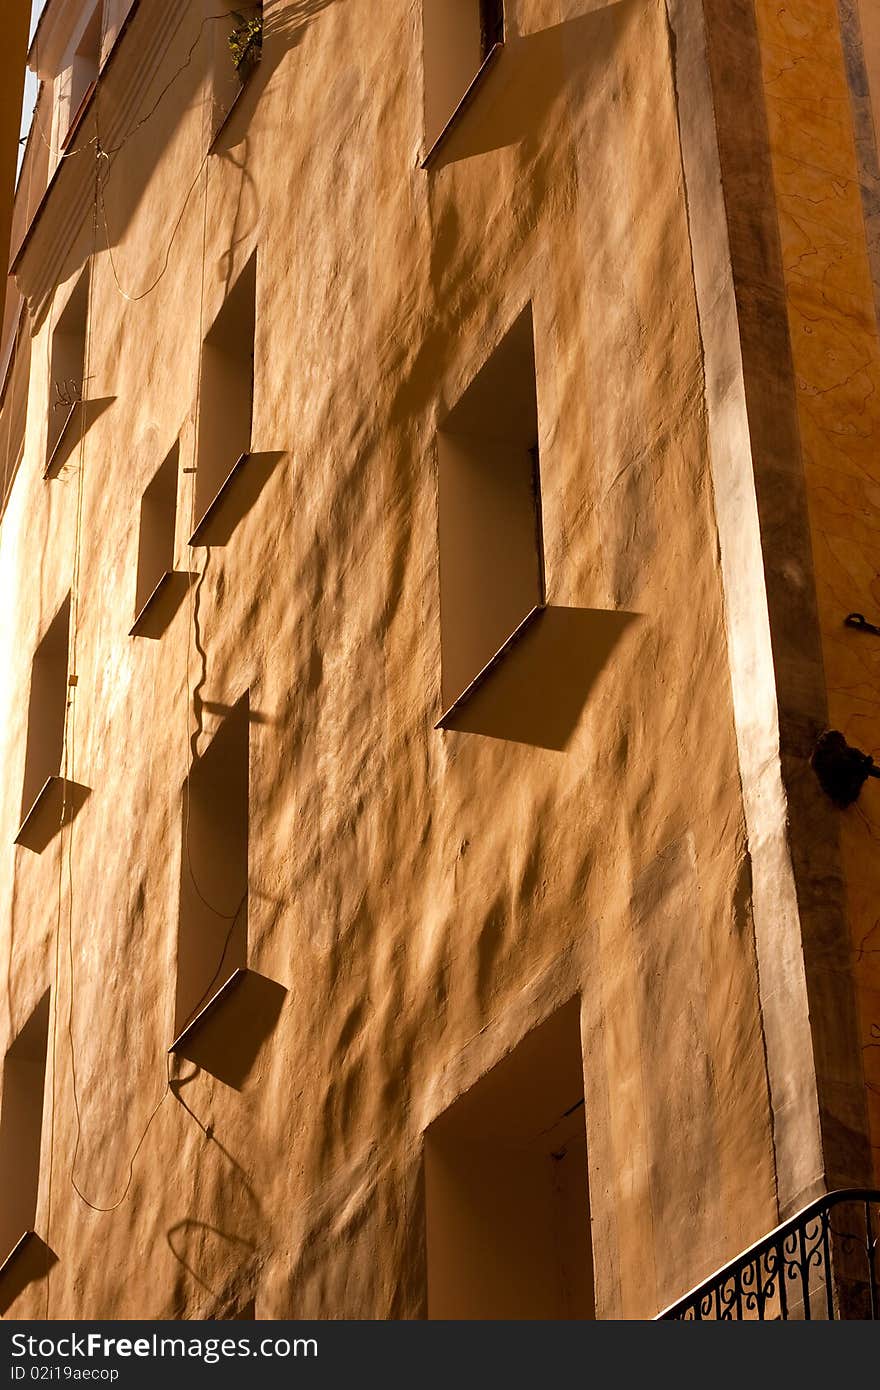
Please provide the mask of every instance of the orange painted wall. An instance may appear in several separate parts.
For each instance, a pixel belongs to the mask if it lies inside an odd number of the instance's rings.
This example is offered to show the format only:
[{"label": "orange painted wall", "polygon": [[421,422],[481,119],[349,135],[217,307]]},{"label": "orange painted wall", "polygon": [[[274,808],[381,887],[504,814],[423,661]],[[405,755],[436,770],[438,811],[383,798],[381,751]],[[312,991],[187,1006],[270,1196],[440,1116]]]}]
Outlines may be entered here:
[{"label": "orange painted wall", "polygon": [[[852,92],[847,77],[845,42],[837,0],[756,0],[782,251],[828,695],[829,722],[857,746],[880,759],[880,640],[845,627],[844,618],[854,610],[880,622],[880,339],[865,216]],[[840,813],[839,822],[875,1167],[880,1177],[880,831],[880,783],[870,782],[855,805]]]}]

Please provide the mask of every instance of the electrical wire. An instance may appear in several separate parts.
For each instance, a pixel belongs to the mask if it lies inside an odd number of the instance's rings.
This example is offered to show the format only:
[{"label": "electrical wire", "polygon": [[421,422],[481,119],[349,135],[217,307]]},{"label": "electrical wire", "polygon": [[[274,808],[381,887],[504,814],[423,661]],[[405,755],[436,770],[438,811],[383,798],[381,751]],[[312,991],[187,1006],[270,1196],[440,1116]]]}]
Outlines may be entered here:
[{"label": "electrical wire", "polygon": [[[91,379],[93,304],[100,215],[104,230],[109,262],[117,290],[128,302],[136,302],[151,294],[168,269],[172,248],[191,196],[204,170],[205,188],[203,216],[196,399],[194,438],[197,442],[201,400],[200,356],[204,325],[204,300],[207,246],[208,180],[209,147],[191,184],[169,240],[161,272],[149,288],[135,295],[125,291],[120,282],[113,259],[103,190],[111,167],[110,155],[118,153],[153,114],[178,77],[191,62],[207,22],[228,17],[227,13],[206,17],[184,64],[160,93],[153,107],[112,151],[101,146],[97,90],[95,102],[95,137],[69,154],[95,148],[95,184],[92,247],[90,261],[82,405],[84,422],[87,408],[86,382]],[[75,741],[85,466],[85,427],[80,438],[68,662],[68,684],[65,708],[61,778],[63,787],[60,832],[52,1040],[52,1081],[47,1198],[47,1245],[50,1240],[57,1099],[57,1024],[58,1020],[65,835],[71,789],[76,784]],[[81,1190],[75,1175],[82,1137],[82,1119],[78,1089],[74,1036],[75,976],[73,944],[74,887],[72,822],[66,834],[68,895],[67,932],[68,974],[67,1033],[76,1128],[76,1135],[69,1176],[72,1188],[87,1207],[100,1214],[116,1211],[128,1195],[133,1179],[135,1162],[160,1109],[171,1090],[171,1057],[166,1058],[165,1086],[152,1109],[129,1160],[127,1178],[120,1196],[108,1206],[94,1202]],[[202,894],[193,872],[189,844],[189,796],[190,760],[187,756],[185,830],[187,868],[197,895],[219,918],[230,921],[218,967],[195,1011],[212,989],[222,969],[231,937],[247,898],[247,888],[233,915],[218,913]],[[185,690],[187,715],[187,748],[189,744],[189,682],[190,644],[195,621],[193,585],[190,581],[191,627],[186,646]],[[46,1264],[46,1318],[50,1307],[49,1268]],[[49,318],[48,338],[51,376],[51,354],[53,298]],[[189,504],[194,525],[194,488]],[[39,135],[47,142],[34,112]]]},{"label": "electrical wire", "polygon": [[106,176],[100,186],[99,194],[107,253],[117,290],[127,302],[139,302],[154,291],[168,270],[172,248],[193,192],[210,157],[211,151],[210,142],[188,189],[179,214],[174,224],[166,249],[161,270],[152,283],[144,290],[132,293],[123,287],[113,255],[113,243],[108,226],[104,191],[112,166],[111,157],[119,153],[125,146],[150,119],[181,74],[190,66],[207,24],[231,18],[232,10],[205,17],[184,62],[160,92],[153,106],[122,139],[116,147],[104,147],[98,141],[98,157],[106,161]]},{"label": "electrical wire", "polygon": [[[106,176],[99,188],[99,198],[106,241],[106,247],[116,287],[122,297],[130,302],[137,302],[151,294],[167,272],[172,248],[191,196],[211,153],[210,145],[188,190],[168,243],[161,271],[154,281],[143,291],[136,293],[127,292],[120,281],[113,255],[112,242],[107,221],[104,190],[111,166],[111,156],[116,156],[152,117],[183,72],[190,66],[208,24],[230,19],[232,10],[204,17],[185,60],[160,91],[152,107],[123,137],[116,146],[103,147],[97,129],[98,100],[96,87],[95,95],[96,134],[83,144],[58,156],[59,162],[94,147],[98,161],[104,159],[107,164]],[[34,108],[33,123],[44,145],[52,153],[52,144],[46,137],[39,120],[38,105]],[[182,11],[178,27],[182,23],[186,12]],[[29,164],[29,178],[32,171],[32,160]]]},{"label": "electrical wire", "polygon": [[[108,153],[112,155],[122,150],[126,144],[152,117],[177,80],[190,65],[208,24],[230,18],[234,12],[226,11],[204,17],[186,59],[161,90],[151,108],[122,139],[115,147],[109,148]],[[46,136],[39,118],[39,99],[45,84],[41,82],[32,116],[32,125],[45,147],[53,154],[53,144]],[[59,164],[97,145],[99,139],[95,136],[70,150],[57,152],[57,160]],[[186,17],[186,9],[180,8],[177,29]],[[34,57],[36,69],[39,70],[39,53],[35,43]],[[30,137],[30,133],[20,140],[18,144],[26,144]],[[100,80],[100,70],[96,82]]]},{"label": "electrical wire", "polygon": [[[116,288],[122,298],[131,303],[139,302],[150,295],[157,287],[167,272],[175,239],[182,223],[191,196],[208,161],[210,149],[205,155],[187,192],[180,212],[171,233],[160,272],[149,286],[140,292],[132,293],[125,289],[119,277],[113,255],[112,242],[108,225],[104,197],[104,189],[106,178],[99,186],[99,199],[108,258]],[[109,163],[109,155],[99,148],[98,159],[105,159]]]},{"label": "electrical wire", "polygon": [[[222,13],[205,16],[194,41],[183,64],[175,72],[160,92],[151,108],[123,138],[118,146],[107,149],[107,154],[116,155],[124,146],[153,116],[164,98],[178,79],[191,64],[196,51],[200,43],[207,24],[230,18],[233,12],[227,11]],[[181,10],[179,28],[185,16],[185,11]]]},{"label": "electrical wire", "polygon": [[[68,899],[68,1005],[67,1028],[73,1102],[76,1120],[76,1136],[69,1176],[71,1186],[83,1202],[96,1212],[108,1212],[116,1209],[124,1200],[130,1188],[136,1158],[153,1122],[170,1089],[170,1063],[166,1063],[166,1084],[159,1099],[150,1114],[129,1162],[128,1179],[118,1200],[107,1206],[91,1201],[80,1188],[76,1178],[76,1166],[82,1138],[82,1119],[78,1091],[73,1023],[75,992],[75,978],[73,944],[73,902],[74,896],[73,829],[71,824],[67,836]],[[68,693],[65,720],[63,778],[64,791],[61,820],[62,849],[67,815],[69,789],[75,781],[75,728],[77,688],[77,665],[81,587],[82,528],[85,473],[85,427],[80,437],[73,580],[71,587],[71,624],[69,658]],[[96,156],[93,238],[90,268],[86,339],[84,364],[83,421],[87,410],[86,382],[92,379],[91,366],[95,284],[95,264],[97,255],[100,159]],[[96,130],[98,114],[96,105]]]},{"label": "electrical wire", "polygon": [[[51,1224],[57,1096],[57,1027],[60,1002],[60,945],[63,902],[64,845],[69,789],[75,777],[74,745],[75,741],[75,711],[77,635],[82,531],[82,506],[84,479],[85,429],[81,429],[80,441],[73,568],[71,581],[68,643],[67,684],[62,742],[62,803],[59,833],[58,910],[56,925],[54,997],[52,1039],[52,1082],[46,1229],[47,1243],[51,1249]],[[93,292],[95,255],[97,240],[97,165],[92,251],[89,260],[89,276],[84,365],[86,375],[90,367],[92,327],[91,303]],[[72,962],[72,928],[73,906],[72,849],[72,827],[67,839],[68,867],[68,952]],[[68,1002],[68,1037],[71,1037],[73,1001],[71,971]],[[72,1079],[75,1111],[79,1114],[74,1056],[71,1050]],[[47,1263],[46,1280],[46,1317],[48,1321],[50,1302],[50,1270]],[[84,385],[83,419],[86,410]]]}]

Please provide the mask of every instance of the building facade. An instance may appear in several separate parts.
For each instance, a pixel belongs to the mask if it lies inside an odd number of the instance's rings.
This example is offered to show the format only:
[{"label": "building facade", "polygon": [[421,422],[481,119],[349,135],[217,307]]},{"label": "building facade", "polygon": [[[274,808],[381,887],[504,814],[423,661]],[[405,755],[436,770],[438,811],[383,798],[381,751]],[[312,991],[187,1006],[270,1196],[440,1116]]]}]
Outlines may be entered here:
[{"label": "building facade", "polygon": [[867,755],[880,751],[880,452],[880,15],[866,0],[268,0],[236,8],[190,0],[48,0],[28,57],[43,84],[17,187],[2,347],[0,582],[0,925],[4,963],[0,1302],[10,1318],[495,1317],[650,1318],[823,1193],[880,1187],[880,937],[875,911],[880,794],[867,766],[815,759],[829,728]]}]

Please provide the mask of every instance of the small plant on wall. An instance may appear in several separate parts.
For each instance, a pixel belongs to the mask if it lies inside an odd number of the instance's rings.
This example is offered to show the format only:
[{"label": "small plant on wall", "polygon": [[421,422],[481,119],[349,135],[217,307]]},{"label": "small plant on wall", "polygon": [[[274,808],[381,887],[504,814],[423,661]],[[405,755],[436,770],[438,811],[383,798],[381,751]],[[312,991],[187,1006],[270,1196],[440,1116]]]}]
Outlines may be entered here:
[{"label": "small plant on wall", "polygon": [[231,17],[235,22],[235,26],[229,35],[227,41],[234,66],[243,83],[259,61],[262,53],[263,23],[262,5],[257,13],[249,16],[237,11],[231,11]]}]

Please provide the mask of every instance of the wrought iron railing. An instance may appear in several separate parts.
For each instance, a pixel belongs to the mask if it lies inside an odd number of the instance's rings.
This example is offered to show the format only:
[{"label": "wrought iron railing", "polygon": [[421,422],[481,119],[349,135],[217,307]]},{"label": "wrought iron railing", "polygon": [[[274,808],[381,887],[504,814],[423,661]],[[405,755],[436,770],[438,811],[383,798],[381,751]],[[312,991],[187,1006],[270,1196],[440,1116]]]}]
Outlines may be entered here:
[{"label": "wrought iron railing", "polygon": [[880,1320],[880,1190],[843,1189],[818,1198],[657,1316],[659,1320]]}]

